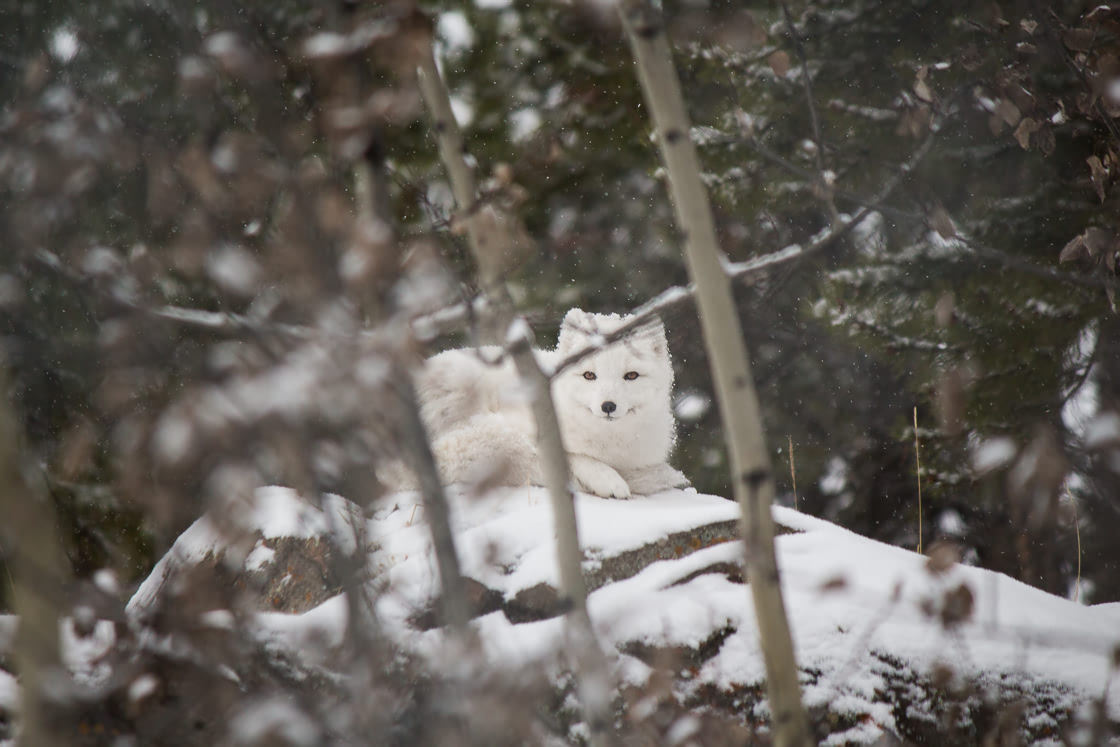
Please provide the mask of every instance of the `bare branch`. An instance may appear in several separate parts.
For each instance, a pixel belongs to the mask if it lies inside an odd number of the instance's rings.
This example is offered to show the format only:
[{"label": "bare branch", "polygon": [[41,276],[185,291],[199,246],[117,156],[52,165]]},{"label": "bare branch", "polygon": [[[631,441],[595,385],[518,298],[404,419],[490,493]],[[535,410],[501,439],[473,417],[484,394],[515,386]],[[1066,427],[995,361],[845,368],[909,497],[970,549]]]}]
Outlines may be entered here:
[{"label": "bare branch", "polygon": [[786,25],[795,47],[802,69],[802,81],[809,111],[815,149],[814,156],[817,172],[816,192],[828,210],[830,223],[835,224],[838,219],[838,213],[832,196],[833,186],[827,177],[823,157],[824,147],[819,116],[815,100],[807,57],[800,35],[794,23],[787,3],[782,0],[781,7]]}]

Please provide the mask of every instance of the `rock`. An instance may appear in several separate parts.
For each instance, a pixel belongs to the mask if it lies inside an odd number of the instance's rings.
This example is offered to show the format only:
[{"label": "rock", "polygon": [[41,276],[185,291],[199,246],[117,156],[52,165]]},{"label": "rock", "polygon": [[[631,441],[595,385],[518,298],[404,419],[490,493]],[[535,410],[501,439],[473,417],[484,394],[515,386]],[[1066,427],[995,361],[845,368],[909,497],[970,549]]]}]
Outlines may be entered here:
[{"label": "rock", "polygon": [[[162,618],[145,615],[175,600],[172,630],[209,651],[206,660],[220,660],[241,628],[262,645],[252,665],[243,664],[229,683],[270,692],[315,692],[329,704],[347,664],[343,643],[347,636],[374,634],[395,660],[409,662],[395,681],[410,706],[391,716],[401,744],[446,739],[452,734],[489,727],[449,721],[440,682],[476,672],[468,689],[449,684],[454,695],[490,713],[531,698],[522,727],[579,742],[583,733],[573,680],[567,673],[566,601],[559,592],[550,510],[541,489],[498,491],[479,500],[452,489],[453,529],[478,648],[469,663],[442,657],[438,583],[429,529],[406,493],[336,543],[321,510],[271,488],[268,505],[289,518],[267,522],[254,543],[224,543],[211,527],[188,531],[129,605],[136,618],[158,626]],[[862,538],[820,520],[775,507],[783,590],[797,648],[805,699],[818,739],[840,745],[892,740],[957,746],[1006,737],[1035,742],[1093,726],[1077,721],[1103,689],[1111,648],[1117,641],[1117,610],[1083,608],[987,571],[957,566],[931,568],[925,557]],[[704,744],[741,743],[766,731],[768,715],[763,664],[737,536],[738,506],[714,497],[678,491],[624,502],[577,496],[590,615],[618,678],[613,711],[627,744],[664,743],[686,733],[704,736]],[[211,673],[167,667],[163,690],[181,701],[194,691],[205,705],[185,710],[160,699],[152,724],[185,712],[204,725],[232,717],[217,701],[237,695]],[[377,611],[368,633],[347,628],[355,617],[338,570],[344,547],[353,550],[358,536],[370,537],[365,596]],[[181,624],[205,608],[242,610],[206,639]],[[225,591],[186,593],[207,580]],[[1033,634],[1028,668],[1019,642]],[[351,509],[328,503],[327,510],[352,518]]]}]

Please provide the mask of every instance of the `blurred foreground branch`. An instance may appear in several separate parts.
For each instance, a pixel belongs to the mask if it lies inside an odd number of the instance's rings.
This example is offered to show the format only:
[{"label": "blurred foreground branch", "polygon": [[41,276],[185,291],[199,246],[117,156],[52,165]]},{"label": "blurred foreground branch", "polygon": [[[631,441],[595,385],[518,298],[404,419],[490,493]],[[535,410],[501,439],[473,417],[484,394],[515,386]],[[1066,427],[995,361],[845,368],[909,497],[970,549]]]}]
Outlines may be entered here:
[{"label": "blurred foreground branch", "polygon": [[4,558],[11,572],[15,609],[19,622],[14,649],[14,659],[19,672],[22,695],[22,726],[19,744],[37,747],[61,743],[46,697],[46,687],[62,667],[59,633],[62,597],[67,581],[66,566],[50,501],[43,486],[31,478],[23,456],[21,427],[9,404],[7,372],[0,367],[0,513],[4,518],[4,529],[0,537]]}]

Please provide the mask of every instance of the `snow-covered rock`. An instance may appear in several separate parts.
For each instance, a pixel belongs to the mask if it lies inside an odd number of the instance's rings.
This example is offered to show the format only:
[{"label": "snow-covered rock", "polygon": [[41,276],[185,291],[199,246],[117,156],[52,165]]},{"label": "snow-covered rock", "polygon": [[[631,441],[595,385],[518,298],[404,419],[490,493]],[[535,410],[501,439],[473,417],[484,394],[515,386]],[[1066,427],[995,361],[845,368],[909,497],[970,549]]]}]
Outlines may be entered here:
[{"label": "snow-covered rock", "polygon": [[[1084,706],[1107,692],[1113,721],[1120,712],[1120,688],[1107,688],[1113,652],[1120,641],[1120,615],[1113,605],[1087,607],[1050,595],[999,574],[952,563],[952,552],[939,551],[931,558],[866,539],[827,522],[775,506],[778,560],[806,698],[821,739],[830,744],[869,743],[887,735],[926,743],[972,744],[1008,723],[1030,742],[1046,741],[1075,726]],[[623,502],[579,494],[576,504],[593,625],[611,660],[622,696],[616,699],[618,716],[632,721],[643,707],[624,693],[645,691],[660,673],[667,673],[677,705],[751,729],[765,725],[764,668],[737,535],[738,505],[686,489]],[[325,513],[285,489],[259,490],[252,511],[261,530],[235,553],[205,517],[186,532],[129,604],[134,615],[152,608],[192,566],[210,557],[242,563],[235,576],[272,567],[285,537],[301,539],[293,552],[319,553],[330,537],[340,537],[344,552],[368,548],[368,590],[378,634],[436,671],[464,666],[448,656],[448,634],[439,624],[439,579],[425,510],[417,493],[391,495],[360,527],[352,524],[355,512],[336,499],[327,500]],[[545,490],[532,488],[498,490],[480,498],[454,488],[449,491],[454,538],[474,615],[477,671],[546,668],[562,690],[566,633],[555,552],[552,513]],[[303,666],[330,667],[323,652],[341,647],[352,615],[341,593],[309,609],[293,606],[288,614],[258,611],[250,624],[271,652],[286,652]],[[260,587],[258,610],[273,609]],[[309,658],[309,640],[320,652]]]}]

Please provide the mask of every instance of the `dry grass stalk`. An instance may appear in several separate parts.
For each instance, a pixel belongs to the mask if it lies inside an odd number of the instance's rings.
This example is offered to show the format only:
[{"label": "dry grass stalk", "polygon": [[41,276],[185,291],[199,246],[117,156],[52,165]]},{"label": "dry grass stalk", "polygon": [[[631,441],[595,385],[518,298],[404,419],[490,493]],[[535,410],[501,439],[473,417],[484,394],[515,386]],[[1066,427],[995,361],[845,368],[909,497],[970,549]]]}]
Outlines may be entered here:
[{"label": "dry grass stalk", "polygon": [[915,454],[916,464],[916,475],[918,495],[918,538],[917,553],[922,554],[922,507],[921,490],[919,440],[917,407],[915,406],[913,411],[914,421]]},{"label": "dry grass stalk", "polygon": [[798,509],[798,502],[796,484],[796,476],[794,454],[794,450],[792,440],[792,436],[788,436],[789,442],[789,453],[791,476],[793,492],[794,504],[795,511]]}]

